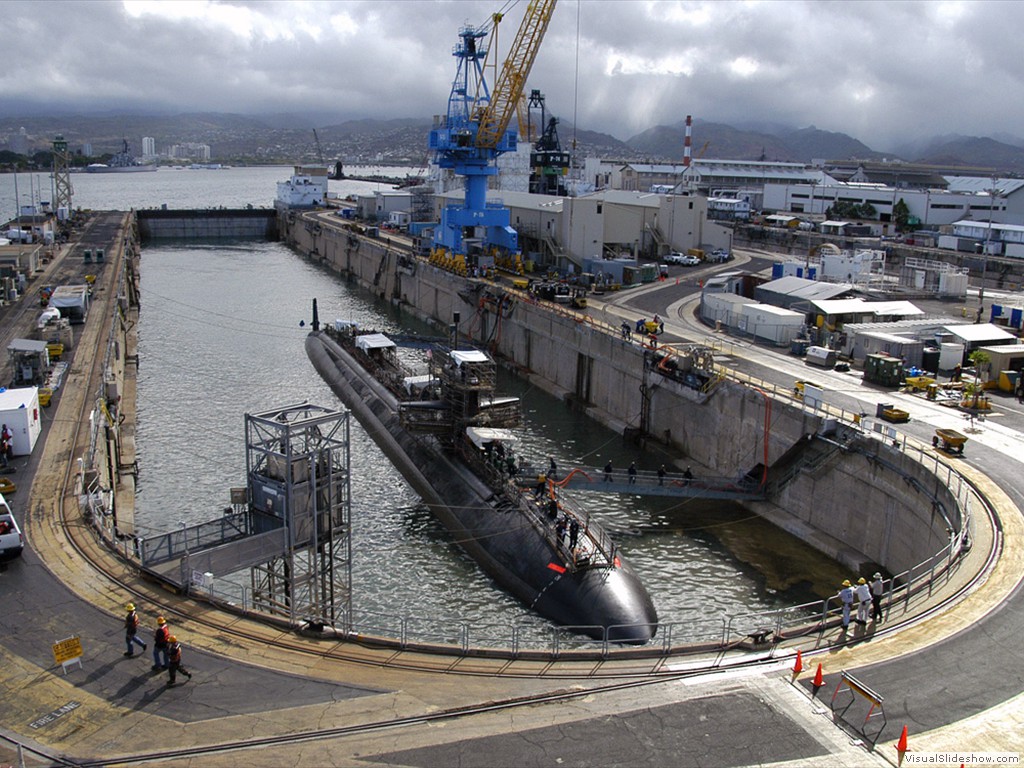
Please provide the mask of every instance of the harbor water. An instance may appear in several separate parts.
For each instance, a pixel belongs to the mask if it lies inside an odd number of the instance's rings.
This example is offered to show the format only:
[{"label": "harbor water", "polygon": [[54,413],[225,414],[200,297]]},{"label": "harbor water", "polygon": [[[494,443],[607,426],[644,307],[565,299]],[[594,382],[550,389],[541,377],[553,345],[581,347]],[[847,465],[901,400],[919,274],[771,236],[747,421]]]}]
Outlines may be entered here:
[{"label": "harbor water", "polygon": [[[314,296],[326,323],[341,318],[386,331],[411,330],[436,333],[278,243],[245,241],[229,243],[158,243],[145,246],[142,258],[137,437],[140,472],[135,524],[144,536],[215,518],[229,503],[228,488],[245,485],[244,415],[300,402],[334,406],[338,401],[307,360],[303,346]],[[800,603],[830,594],[845,575],[836,564],[737,506],[723,505],[711,513],[686,501],[613,494],[578,494],[576,498],[608,528],[649,589],[662,619],[697,627],[720,626],[722,618]],[[548,625],[496,587],[459,549],[353,418],[352,425],[353,602],[357,611],[499,626],[515,623],[541,633]],[[277,182],[287,178],[290,168],[182,171],[82,177],[81,206],[94,208],[199,207],[271,205]],[[634,460],[641,469],[653,469],[673,456],[644,452],[521,379],[502,374],[502,391],[522,396],[526,418],[522,451],[537,465],[554,456],[562,473],[578,466],[594,471],[609,461],[621,469]],[[331,190],[341,195],[375,189],[369,182],[331,182]]]}]

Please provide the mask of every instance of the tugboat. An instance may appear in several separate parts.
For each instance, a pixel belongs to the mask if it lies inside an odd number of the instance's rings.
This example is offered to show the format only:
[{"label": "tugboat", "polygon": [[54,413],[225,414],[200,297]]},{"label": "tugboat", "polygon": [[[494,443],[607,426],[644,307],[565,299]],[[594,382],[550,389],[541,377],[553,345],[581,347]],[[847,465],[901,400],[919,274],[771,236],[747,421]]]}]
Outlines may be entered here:
[{"label": "tugboat", "polygon": [[536,613],[572,631],[617,643],[642,644],[653,638],[658,621],[654,605],[642,582],[602,526],[561,492],[559,482],[521,460],[515,452],[516,428],[522,419],[519,398],[496,396],[497,365],[487,352],[457,346],[457,316],[448,341],[430,350],[425,373],[412,371],[401,363],[395,341],[380,333],[361,331],[356,325],[339,322],[321,331],[314,299],[312,330],[306,341],[306,351],[315,368],[464,549],[496,583]]}]

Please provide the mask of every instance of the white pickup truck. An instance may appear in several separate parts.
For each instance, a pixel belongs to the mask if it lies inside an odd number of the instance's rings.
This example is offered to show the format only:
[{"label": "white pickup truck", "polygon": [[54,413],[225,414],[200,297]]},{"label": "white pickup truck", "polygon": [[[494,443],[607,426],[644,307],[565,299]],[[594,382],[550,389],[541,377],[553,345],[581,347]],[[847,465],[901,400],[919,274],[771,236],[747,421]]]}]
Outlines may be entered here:
[{"label": "white pickup truck", "polygon": [[23,536],[4,497],[0,494],[0,562],[13,559],[21,555],[24,545]]}]

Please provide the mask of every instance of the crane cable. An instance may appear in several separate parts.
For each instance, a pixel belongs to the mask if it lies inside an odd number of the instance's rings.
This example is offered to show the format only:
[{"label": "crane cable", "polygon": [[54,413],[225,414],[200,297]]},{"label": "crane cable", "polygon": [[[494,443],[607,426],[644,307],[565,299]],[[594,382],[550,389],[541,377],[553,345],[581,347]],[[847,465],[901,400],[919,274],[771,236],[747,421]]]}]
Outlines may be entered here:
[{"label": "crane cable", "polygon": [[574,73],[573,92],[573,122],[572,153],[574,157],[577,145],[578,117],[578,97],[579,75],[580,45],[580,24],[581,2],[577,0],[576,31]]}]

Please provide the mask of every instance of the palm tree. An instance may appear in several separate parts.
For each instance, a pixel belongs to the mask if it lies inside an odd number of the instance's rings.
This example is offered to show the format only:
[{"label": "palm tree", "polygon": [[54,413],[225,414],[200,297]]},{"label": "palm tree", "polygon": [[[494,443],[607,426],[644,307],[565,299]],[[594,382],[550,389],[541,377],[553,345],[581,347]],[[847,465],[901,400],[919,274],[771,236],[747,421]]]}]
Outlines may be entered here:
[{"label": "palm tree", "polygon": [[977,349],[968,354],[968,359],[974,368],[974,382],[968,385],[969,391],[964,391],[971,400],[971,408],[976,409],[979,407],[979,401],[982,390],[980,379],[981,379],[981,368],[990,362],[990,357],[988,353],[981,349]]}]

